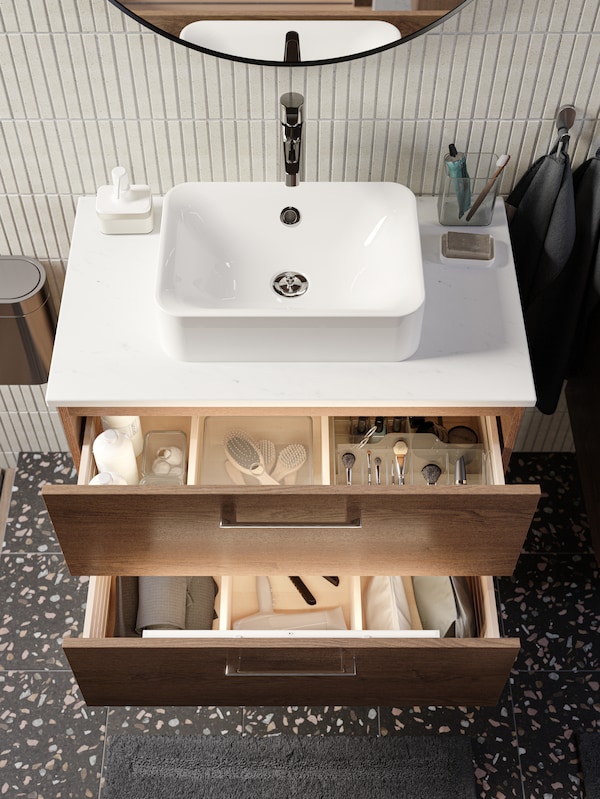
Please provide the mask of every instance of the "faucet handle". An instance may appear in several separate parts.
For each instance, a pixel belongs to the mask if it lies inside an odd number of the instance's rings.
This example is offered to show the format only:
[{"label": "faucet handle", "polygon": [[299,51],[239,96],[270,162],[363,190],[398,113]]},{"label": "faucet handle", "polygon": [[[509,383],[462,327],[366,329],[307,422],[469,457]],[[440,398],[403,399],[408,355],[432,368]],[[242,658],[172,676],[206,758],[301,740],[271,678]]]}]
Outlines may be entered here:
[{"label": "faucet handle", "polygon": [[302,94],[295,92],[288,92],[281,95],[280,100],[282,108],[282,122],[287,125],[297,125],[302,123],[302,115],[304,102],[304,98]]}]

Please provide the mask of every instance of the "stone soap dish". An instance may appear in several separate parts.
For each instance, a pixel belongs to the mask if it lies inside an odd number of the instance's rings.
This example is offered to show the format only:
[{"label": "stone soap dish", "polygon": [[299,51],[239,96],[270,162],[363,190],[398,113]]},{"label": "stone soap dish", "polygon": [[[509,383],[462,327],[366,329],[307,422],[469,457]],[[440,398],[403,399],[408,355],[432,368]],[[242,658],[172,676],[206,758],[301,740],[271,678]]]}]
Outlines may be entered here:
[{"label": "stone soap dish", "polygon": [[441,235],[441,261],[446,264],[458,266],[491,266],[495,260],[495,252],[494,239],[492,235],[469,232],[449,231]]}]

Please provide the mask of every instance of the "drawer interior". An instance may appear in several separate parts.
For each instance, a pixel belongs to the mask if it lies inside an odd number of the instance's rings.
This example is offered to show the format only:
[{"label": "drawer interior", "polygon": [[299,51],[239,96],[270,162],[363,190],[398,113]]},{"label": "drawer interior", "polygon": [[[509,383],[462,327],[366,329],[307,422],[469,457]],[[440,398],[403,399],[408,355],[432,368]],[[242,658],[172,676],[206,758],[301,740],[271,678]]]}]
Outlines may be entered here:
[{"label": "drawer interior", "polygon": [[[320,576],[302,576],[303,580],[318,600],[315,608],[309,608],[288,579],[282,575],[270,578],[273,605],[272,612],[278,617],[275,627],[265,623],[257,596],[256,577],[236,576],[215,577],[218,587],[214,607],[216,617],[211,631],[183,630],[154,630],[146,633],[144,637],[155,638],[210,638],[215,640],[235,630],[237,636],[242,634],[235,622],[251,617],[252,621],[242,628],[244,637],[268,637],[274,634],[288,635],[304,628],[310,614],[340,609],[347,629],[339,635],[365,634],[369,637],[374,636],[439,638],[439,631],[423,630],[410,587],[411,578],[401,578],[409,596],[411,628],[403,631],[370,629],[366,622],[366,593],[371,577],[341,576],[339,586],[333,586]],[[91,577],[83,638],[109,639],[115,637],[115,627],[117,594],[115,577]],[[487,576],[466,578],[473,601],[478,639],[500,638],[493,579]],[[338,635],[332,628],[321,634],[329,638]],[[293,623],[286,627],[285,621],[290,619]],[[312,630],[303,634],[314,635]],[[260,621],[253,621],[258,614]]]},{"label": "drawer interior", "polygon": [[[403,461],[404,484],[419,487],[427,485],[426,470],[429,464],[440,469],[435,485],[455,485],[458,469],[457,462],[462,458],[464,479],[468,485],[501,485],[504,481],[502,461],[496,420],[492,417],[465,416],[461,417],[337,417],[315,416],[280,417],[252,416],[152,416],[140,418],[146,442],[154,434],[163,431],[182,431],[187,442],[185,483],[196,486],[235,485],[260,485],[263,480],[230,465],[224,445],[225,436],[238,432],[257,443],[262,454],[271,453],[271,471],[282,485],[346,485],[349,479],[343,458],[349,453],[352,457],[351,484],[356,485],[388,486],[400,484],[398,459],[394,450],[395,443],[402,440],[408,446]],[[96,471],[91,450],[93,440],[102,430],[99,419],[90,418],[87,425],[80,469],[79,484],[87,484]],[[161,477],[155,477],[149,470],[152,460],[139,455],[138,463],[141,480],[161,485]],[[365,438],[364,429],[373,430],[376,421],[384,430]],[[162,484],[169,485],[168,476]]]},{"label": "drawer interior", "polygon": [[[331,470],[335,484],[347,484],[349,478],[353,485],[408,485],[421,486],[432,484],[431,469],[435,478],[435,485],[455,485],[460,475],[461,484],[478,485],[497,484],[503,480],[500,462],[500,449],[495,420],[476,416],[454,417],[427,417],[336,417],[331,420],[330,431]],[[345,466],[349,461],[352,465],[351,474]]]}]

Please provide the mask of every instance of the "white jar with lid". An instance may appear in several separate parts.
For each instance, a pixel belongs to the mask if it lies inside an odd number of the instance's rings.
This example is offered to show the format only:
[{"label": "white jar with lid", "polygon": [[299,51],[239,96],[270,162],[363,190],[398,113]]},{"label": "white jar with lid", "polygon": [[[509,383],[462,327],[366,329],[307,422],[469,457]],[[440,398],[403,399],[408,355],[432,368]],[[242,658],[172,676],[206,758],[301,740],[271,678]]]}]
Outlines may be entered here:
[{"label": "white jar with lid", "polygon": [[140,416],[101,416],[101,422],[104,430],[111,429],[116,430],[131,439],[134,447],[134,452],[136,457],[141,454],[143,447],[143,439]]},{"label": "white jar with lid", "polygon": [[139,475],[132,440],[118,431],[109,429],[97,436],[93,443],[93,452],[99,472],[112,472],[122,476],[128,485],[135,485],[139,483]]},{"label": "white jar with lid", "polygon": [[104,471],[99,473],[90,480],[89,485],[126,485],[127,481],[120,475],[113,472]]}]

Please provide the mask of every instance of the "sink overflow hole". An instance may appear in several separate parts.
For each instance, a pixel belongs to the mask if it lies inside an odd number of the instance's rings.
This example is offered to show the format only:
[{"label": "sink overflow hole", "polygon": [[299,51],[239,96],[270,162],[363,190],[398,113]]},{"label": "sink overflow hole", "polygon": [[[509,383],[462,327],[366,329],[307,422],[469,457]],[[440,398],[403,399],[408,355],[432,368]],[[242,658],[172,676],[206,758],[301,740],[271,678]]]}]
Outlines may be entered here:
[{"label": "sink overflow hole", "polygon": [[286,207],[281,211],[280,218],[282,223],[289,226],[298,224],[301,218],[300,213],[298,209],[294,207]]},{"label": "sink overflow hole", "polygon": [[284,297],[293,297],[302,295],[308,290],[308,281],[306,277],[300,273],[289,271],[285,271],[277,275],[272,282],[272,286],[275,292]]}]

